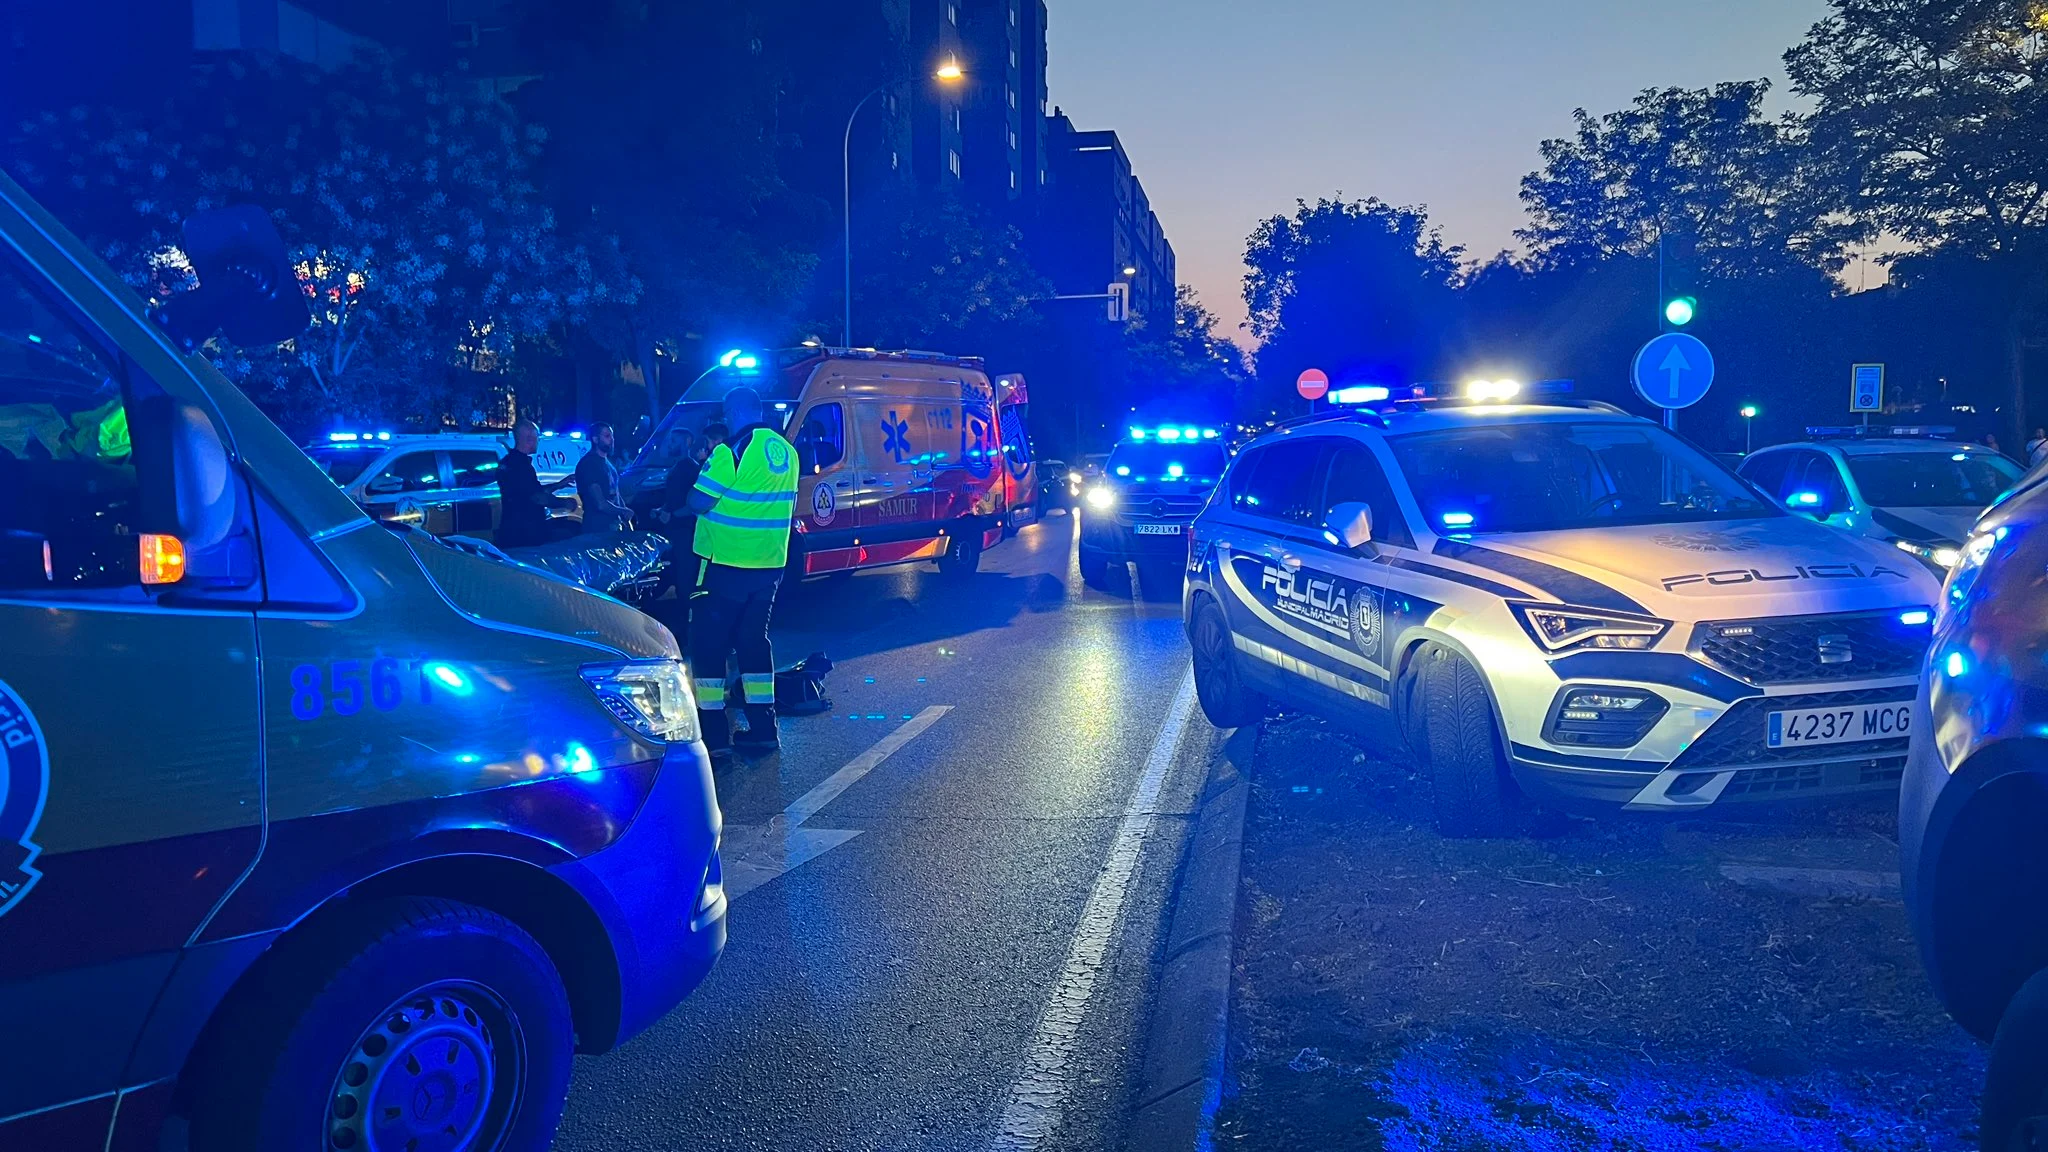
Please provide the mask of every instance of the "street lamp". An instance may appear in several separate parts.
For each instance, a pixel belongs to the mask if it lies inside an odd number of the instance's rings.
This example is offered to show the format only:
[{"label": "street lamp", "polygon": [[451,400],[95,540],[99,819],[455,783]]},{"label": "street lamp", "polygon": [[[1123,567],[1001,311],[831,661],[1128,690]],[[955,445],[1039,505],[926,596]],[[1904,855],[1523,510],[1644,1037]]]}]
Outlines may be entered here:
[{"label": "street lamp", "polygon": [[1134,266],[1125,266],[1122,270],[1123,276],[1127,278],[1133,278],[1137,275],[1138,269]]},{"label": "street lamp", "polygon": [[[859,114],[870,100],[903,82],[881,84],[869,92],[856,104],[848,118],[843,143],[844,299],[844,323],[842,331],[842,347],[853,347],[851,331],[852,318],[851,185],[851,135]],[[949,59],[932,73],[932,78],[944,84],[956,84],[964,80],[965,74],[956,59]]]},{"label": "street lamp", "polygon": [[1754,419],[1759,413],[1759,408],[1753,404],[1746,404],[1740,410],[1740,414],[1745,422],[1745,457],[1753,451],[1753,439],[1752,432]]}]

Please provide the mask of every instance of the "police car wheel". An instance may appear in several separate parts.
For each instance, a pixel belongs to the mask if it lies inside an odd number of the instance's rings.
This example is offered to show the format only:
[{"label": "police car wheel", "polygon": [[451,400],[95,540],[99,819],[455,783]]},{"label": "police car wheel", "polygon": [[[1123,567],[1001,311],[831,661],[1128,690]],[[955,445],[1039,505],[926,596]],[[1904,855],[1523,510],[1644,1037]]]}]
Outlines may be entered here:
[{"label": "police car wheel", "polygon": [[1981,1148],[1986,1152],[2031,1152],[2048,1148],[2048,969],[2027,980],[2008,1006],[1993,1037],[1982,1101]]},{"label": "police car wheel", "polygon": [[981,531],[977,526],[967,525],[954,534],[946,551],[937,562],[942,574],[954,577],[969,577],[978,571],[983,552]]},{"label": "police car wheel", "polygon": [[1506,837],[1519,831],[1516,798],[1499,746],[1491,703],[1478,670],[1460,655],[1438,644],[1429,644],[1418,654],[1411,673],[1421,677],[1413,689],[1422,709],[1422,728],[1432,780],[1435,821],[1439,834],[1454,838]]},{"label": "police car wheel", "polygon": [[1266,713],[1266,701],[1245,685],[1238,673],[1234,641],[1220,608],[1204,596],[1197,601],[1190,630],[1190,638],[1197,699],[1212,724],[1224,729],[1250,726],[1259,722]]},{"label": "police car wheel", "polygon": [[1089,587],[1102,588],[1108,584],[1111,567],[1109,559],[1101,554],[1084,549],[1079,552],[1079,570],[1084,583]]},{"label": "police car wheel", "polygon": [[235,995],[211,1028],[193,1090],[191,1146],[233,1152],[290,1148],[359,1152],[541,1152],[552,1142],[567,1095],[573,1036],[567,992],[552,962],[534,938],[503,917],[473,906],[438,899],[398,898],[375,903],[282,943]]}]

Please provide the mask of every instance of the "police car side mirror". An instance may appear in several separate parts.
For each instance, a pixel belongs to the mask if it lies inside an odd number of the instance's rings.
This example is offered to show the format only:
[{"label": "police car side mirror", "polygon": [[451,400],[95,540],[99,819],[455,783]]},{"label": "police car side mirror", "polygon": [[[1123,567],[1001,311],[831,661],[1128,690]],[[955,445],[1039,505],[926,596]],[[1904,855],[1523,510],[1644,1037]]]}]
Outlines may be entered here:
[{"label": "police car side mirror", "polygon": [[364,489],[367,494],[374,495],[387,495],[400,493],[405,489],[405,481],[400,477],[388,475],[381,475],[367,482]]},{"label": "police car side mirror", "polygon": [[1324,536],[1329,543],[1354,553],[1370,547],[1372,543],[1372,515],[1370,507],[1362,503],[1348,502],[1336,505],[1329,513],[1324,526]]}]

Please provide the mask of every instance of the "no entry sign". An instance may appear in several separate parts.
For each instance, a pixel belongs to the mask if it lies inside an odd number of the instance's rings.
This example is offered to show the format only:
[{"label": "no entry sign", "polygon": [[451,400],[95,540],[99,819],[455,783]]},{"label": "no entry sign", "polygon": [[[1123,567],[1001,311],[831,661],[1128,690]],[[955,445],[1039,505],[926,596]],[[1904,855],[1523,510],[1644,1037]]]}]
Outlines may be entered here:
[{"label": "no entry sign", "polygon": [[1322,399],[1329,391],[1330,381],[1328,375],[1321,370],[1312,368],[1301,373],[1297,381],[1297,391],[1305,400],[1314,401]]}]

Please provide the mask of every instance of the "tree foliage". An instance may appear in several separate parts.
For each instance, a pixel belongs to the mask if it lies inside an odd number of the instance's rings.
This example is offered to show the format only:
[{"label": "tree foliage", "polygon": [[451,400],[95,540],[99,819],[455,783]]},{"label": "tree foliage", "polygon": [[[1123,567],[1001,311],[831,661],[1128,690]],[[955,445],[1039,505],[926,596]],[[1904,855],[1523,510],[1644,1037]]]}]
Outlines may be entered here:
[{"label": "tree foliage", "polygon": [[1273,217],[1260,224],[1247,243],[1245,292],[1253,335],[1261,341],[1258,364],[1262,389],[1274,400],[1289,394],[1301,369],[1318,366],[1338,378],[1408,381],[1435,366],[1449,327],[1462,249],[1446,245],[1421,208],[1393,206],[1376,199],[1350,201],[1322,199],[1312,204],[1300,200],[1293,215]]},{"label": "tree foliage", "polygon": [[398,68],[388,57],[367,57],[335,74],[277,61],[231,61],[203,70],[167,104],[147,112],[85,109],[42,115],[16,127],[9,153],[14,170],[134,286],[158,297],[180,286],[179,226],[194,211],[247,201],[269,208],[288,244],[312,308],[313,326],[303,337],[272,349],[211,349],[222,368],[288,424],[452,415],[461,420],[489,399],[520,340],[545,339],[558,324],[634,298],[639,289],[604,245],[566,245],[530,182],[542,137],[470,87]]}]

